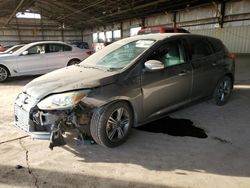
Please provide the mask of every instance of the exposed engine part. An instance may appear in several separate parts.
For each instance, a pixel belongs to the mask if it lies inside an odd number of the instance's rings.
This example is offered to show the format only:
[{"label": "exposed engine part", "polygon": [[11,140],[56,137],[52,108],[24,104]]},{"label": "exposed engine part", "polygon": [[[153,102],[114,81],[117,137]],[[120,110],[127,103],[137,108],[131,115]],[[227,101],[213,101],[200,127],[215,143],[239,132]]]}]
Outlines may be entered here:
[{"label": "exposed engine part", "polygon": [[81,144],[85,145],[89,145],[96,144],[96,143],[91,136],[90,136],[85,133],[81,133],[79,129],[78,130],[78,136],[76,141],[77,145],[81,145]]},{"label": "exposed engine part", "polygon": [[42,111],[38,109],[34,110],[33,114],[32,115],[33,123],[34,121],[33,131],[42,131],[50,133],[50,143],[49,148],[53,150],[53,147],[65,145],[66,143],[63,137],[64,132],[73,128],[77,129],[78,133],[77,142],[77,144],[94,144],[94,142],[91,137],[90,132],[89,123],[91,115],[91,110],[88,110],[91,108],[81,103],[78,105],[73,109],[69,110],[47,111]]},{"label": "exposed engine part", "polygon": [[53,147],[57,146],[61,146],[66,144],[66,143],[64,139],[62,134],[63,134],[62,124],[61,120],[58,124],[54,124],[52,125],[52,129],[50,138],[50,142],[49,147],[52,151],[53,149]]}]

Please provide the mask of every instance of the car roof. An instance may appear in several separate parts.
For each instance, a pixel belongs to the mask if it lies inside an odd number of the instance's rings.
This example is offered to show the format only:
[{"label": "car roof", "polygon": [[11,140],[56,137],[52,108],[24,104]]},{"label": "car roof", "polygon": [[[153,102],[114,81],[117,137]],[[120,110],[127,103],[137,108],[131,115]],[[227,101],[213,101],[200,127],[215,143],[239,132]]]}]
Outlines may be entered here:
[{"label": "car roof", "polygon": [[130,37],[123,39],[120,40],[120,42],[122,42],[126,43],[131,41],[147,39],[156,40],[158,41],[161,40],[174,36],[183,35],[189,35],[189,33],[158,33],[154,34],[146,34],[138,35]]},{"label": "car roof", "polygon": [[54,43],[59,44],[70,45],[66,43],[61,41],[40,41],[38,42],[34,42],[26,44],[26,46],[31,46],[39,44],[42,44],[53,43],[56,44]]}]

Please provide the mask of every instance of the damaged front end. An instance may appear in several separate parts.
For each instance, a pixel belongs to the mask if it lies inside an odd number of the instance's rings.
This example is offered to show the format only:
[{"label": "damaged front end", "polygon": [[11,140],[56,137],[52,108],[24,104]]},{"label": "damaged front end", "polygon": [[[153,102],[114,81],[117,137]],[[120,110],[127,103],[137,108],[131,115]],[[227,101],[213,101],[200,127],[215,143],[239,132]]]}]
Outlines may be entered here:
[{"label": "damaged front end", "polygon": [[[24,93],[20,94],[16,100],[15,107],[15,125],[29,133],[34,139],[50,139],[50,144],[49,146],[51,150],[56,146],[61,146],[66,144],[66,143],[63,137],[63,133],[73,128],[77,130],[79,134],[79,139],[90,138],[90,133],[89,124],[93,108],[80,101],[85,95],[79,94],[73,96],[73,99],[64,98],[60,98],[62,94],[60,94],[55,97],[55,101],[51,100],[51,96],[48,97],[40,101],[32,100],[32,97]],[[63,100],[67,100],[67,104],[63,101]]]},{"label": "damaged front end", "polygon": [[72,109],[66,110],[59,110],[43,111],[38,109],[36,110],[32,113],[34,126],[36,132],[38,131],[42,131],[49,132],[50,134],[50,147],[52,150],[54,146],[58,146],[65,145],[66,143],[63,138],[62,134],[66,131],[70,129],[74,128],[78,130],[80,135],[84,137],[90,137],[89,123],[92,109],[86,106],[84,103],[80,102],[79,104]]}]

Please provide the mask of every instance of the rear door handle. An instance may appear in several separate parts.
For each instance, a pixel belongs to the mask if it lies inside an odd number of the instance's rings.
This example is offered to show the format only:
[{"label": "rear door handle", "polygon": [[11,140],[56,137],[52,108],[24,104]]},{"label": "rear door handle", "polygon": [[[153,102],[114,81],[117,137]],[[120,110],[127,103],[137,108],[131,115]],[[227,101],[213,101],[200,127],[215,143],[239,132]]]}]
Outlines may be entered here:
[{"label": "rear door handle", "polygon": [[187,70],[183,70],[177,75],[181,76],[185,76],[188,72]]},{"label": "rear door handle", "polygon": [[212,66],[217,66],[218,64],[219,63],[216,62],[212,63]]}]

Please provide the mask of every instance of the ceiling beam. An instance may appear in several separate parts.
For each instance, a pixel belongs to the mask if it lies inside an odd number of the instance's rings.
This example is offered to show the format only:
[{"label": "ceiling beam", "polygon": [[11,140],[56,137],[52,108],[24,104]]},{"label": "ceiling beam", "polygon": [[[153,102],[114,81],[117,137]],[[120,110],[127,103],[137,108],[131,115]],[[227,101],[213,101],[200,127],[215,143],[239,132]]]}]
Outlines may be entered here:
[{"label": "ceiling beam", "polygon": [[66,15],[59,18],[58,19],[58,20],[62,20],[71,16],[77,13],[79,13],[83,11],[84,10],[86,10],[97,5],[102,3],[106,1],[105,0],[101,0],[99,1],[94,3],[86,6],[83,8],[75,11],[71,13]]},{"label": "ceiling beam", "polygon": [[[146,7],[154,5],[160,3],[165,2],[165,0],[158,0],[148,3],[146,3],[142,5],[139,5],[135,7],[130,8],[132,7],[130,7],[128,8],[114,13],[107,15],[103,16],[90,19],[88,19],[88,22],[92,22],[98,19],[100,19],[104,21],[104,18],[108,18],[109,17],[114,16],[125,13],[132,11],[134,11],[138,9],[146,8]],[[77,22],[71,25],[72,26],[80,24],[82,22],[78,21],[80,22]]]},{"label": "ceiling beam", "polygon": [[[55,5],[55,6],[63,8],[71,12],[70,14],[75,13],[82,16],[83,17],[79,17],[77,18],[78,20],[85,19],[81,21],[86,22],[88,22],[89,17],[90,18],[94,18],[94,17],[92,14],[91,16],[89,15],[85,12],[83,14],[83,12],[78,10],[78,9],[73,8],[73,7],[68,5],[65,3],[60,2],[56,1],[53,1],[49,2],[45,2],[47,3]],[[60,19],[66,15],[62,15],[64,16],[60,16],[55,19],[60,20],[62,20]],[[102,20],[98,19],[95,21],[102,23]],[[45,3],[44,1],[43,3]]]},{"label": "ceiling beam", "polygon": [[4,24],[3,27],[4,27],[9,24],[9,23],[18,10],[23,4],[25,0],[21,0],[16,7],[12,13]]}]

